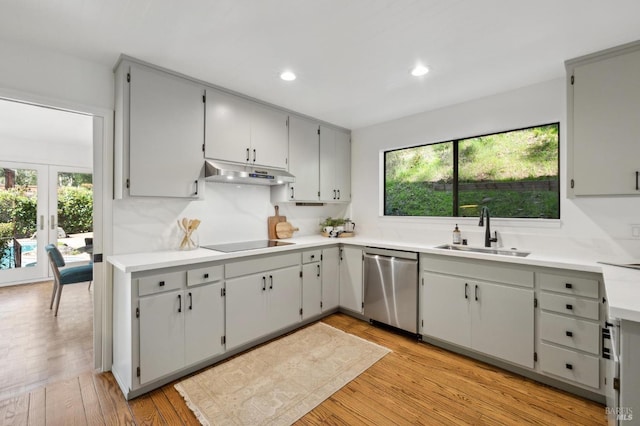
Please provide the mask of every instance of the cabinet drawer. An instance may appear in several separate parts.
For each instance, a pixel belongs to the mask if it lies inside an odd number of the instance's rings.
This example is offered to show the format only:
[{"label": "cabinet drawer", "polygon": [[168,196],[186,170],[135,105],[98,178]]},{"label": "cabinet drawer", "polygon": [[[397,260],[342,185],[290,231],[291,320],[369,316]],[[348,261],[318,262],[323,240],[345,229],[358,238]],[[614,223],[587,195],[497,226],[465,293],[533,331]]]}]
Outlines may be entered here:
[{"label": "cabinet drawer", "polygon": [[589,355],[579,353],[570,350],[552,346],[542,343],[540,346],[540,355],[539,360],[542,371],[556,375],[597,389],[600,385],[599,358]]},{"label": "cabinet drawer", "polygon": [[291,254],[278,255],[261,257],[249,260],[245,260],[227,263],[225,266],[225,277],[230,278],[283,268],[296,265],[300,265],[300,253],[289,253]]},{"label": "cabinet drawer", "polygon": [[423,254],[421,257],[421,264],[424,271],[438,272],[440,273],[466,277],[471,277],[476,280],[488,281],[533,288],[534,286],[534,272],[523,268],[513,267],[509,264],[505,264],[494,262],[480,261],[473,259],[467,259],[449,258],[449,256],[432,256]]},{"label": "cabinet drawer", "polygon": [[584,351],[599,355],[600,329],[599,324],[572,318],[552,314],[543,312],[540,319],[540,335],[541,339]]},{"label": "cabinet drawer", "polygon": [[140,296],[173,290],[180,289],[184,286],[186,279],[186,275],[184,271],[180,271],[178,272],[174,272],[138,278],[138,295]]},{"label": "cabinet drawer", "polygon": [[575,295],[593,298],[598,298],[599,294],[598,288],[599,284],[598,280],[564,275],[559,275],[544,273],[537,273],[536,276],[541,289],[546,290]]},{"label": "cabinet drawer", "polygon": [[575,297],[541,292],[540,299],[540,305],[541,309],[551,311],[562,313],[595,320],[599,320],[599,304],[597,300],[588,300]]},{"label": "cabinet drawer", "polygon": [[187,286],[192,286],[210,282],[221,281],[224,277],[224,265],[215,265],[196,269],[192,269],[187,271]]},{"label": "cabinet drawer", "polygon": [[311,251],[306,251],[302,253],[302,261],[304,264],[309,263],[316,262],[320,261],[321,257],[321,250],[315,250]]}]

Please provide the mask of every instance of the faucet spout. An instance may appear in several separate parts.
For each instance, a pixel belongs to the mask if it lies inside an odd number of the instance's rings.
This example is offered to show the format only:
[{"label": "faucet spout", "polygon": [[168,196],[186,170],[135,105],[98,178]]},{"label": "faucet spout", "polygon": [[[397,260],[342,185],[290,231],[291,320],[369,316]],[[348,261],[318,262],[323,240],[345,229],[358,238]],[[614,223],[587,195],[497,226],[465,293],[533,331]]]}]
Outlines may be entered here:
[{"label": "faucet spout", "polygon": [[485,237],[485,241],[484,243],[485,247],[491,247],[491,242],[497,242],[497,232],[494,238],[491,237],[490,222],[490,215],[488,207],[483,206],[481,210],[479,224],[480,227],[484,226],[484,218],[486,217]]}]

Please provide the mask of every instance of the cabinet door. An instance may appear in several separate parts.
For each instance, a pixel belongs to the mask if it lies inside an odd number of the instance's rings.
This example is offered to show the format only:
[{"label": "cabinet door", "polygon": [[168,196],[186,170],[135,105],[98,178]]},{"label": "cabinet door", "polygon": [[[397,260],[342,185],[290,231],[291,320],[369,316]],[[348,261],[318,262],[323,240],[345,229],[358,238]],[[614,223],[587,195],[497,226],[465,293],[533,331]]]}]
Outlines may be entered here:
[{"label": "cabinet door", "polygon": [[341,131],[336,131],[335,148],[335,157],[334,161],[335,169],[335,184],[337,192],[337,200],[343,202],[347,202],[351,200],[351,177],[350,173],[351,161],[351,143],[349,134]]},{"label": "cabinet door", "polygon": [[275,331],[296,323],[300,321],[301,297],[301,292],[302,280],[300,276],[300,266],[294,266],[286,268],[268,272],[267,276],[268,282],[268,328],[267,333]]},{"label": "cabinet door", "polygon": [[216,283],[190,288],[184,292],[185,296],[185,351],[186,365],[190,365],[224,352],[224,347],[221,340],[224,335],[224,299],[222,295],[223,282]]},{"label": "cabinet door", "polygon": [[318,123],[294,116],[290,116],[289,121],[289,170],[295,177],[295,183],[289,184],[287,199],[294,201],[317,201],[319,198],[320,185],[319,181],[320,171],[319,146]]},{"label": "cabinet door", "polygon": [[594,62],[588,63],[574,67],[573,104],[573,135],[574,195],[615,195],[640,194],[635,176],[640,169],[640,101],[640,50]]},{"label": "cabinet door", "polygon": [[232,349],[264,335],[267,329],[267,277],[263,274],[258,274],[226,280],[226,350]]},{"label": "cabinet door", "polygon": [[129,196],[199,197],[198,183],[204,163],[202,152],[204,120],[202,97],[205,91],[202,87],[183,79],[142,66],[132,65],[130,71],[129,144],[129,154],[130,158],[129,173],[130,184]]},{"label": "cabinet door", "polygon": [[140,315],[139,322],[140,346],[140,383],[144,384],[182,368],[185,362],[184,341],[184,299],[182,290],[144,297],[139,300]]},{"label": "cabinet door", "polygon": [[319,262],[303,264],[302,295],[303,304],[302,305],[303,313],[302,320],[321,314],[322,288],[321,263]]},{"label": "cabinet door", "polygon": [[209,88],[206,95],[205,154],[206,158],[242,163],[249,161],[250,156],[252,104],[248,100]]},{"label": "cabinet door", "polygon": [[362,250],[358,248],[345,246],[341,248],[340,259],[340,306],[355,312],[363,313],[363,267]]},{"label": "cabinet door", "polygon": [[472,349],[530,368],[534,368],[534,295],[532,289],[517,288],[491,283],[477,283],[473,284],[472,295]]},{"label": "cabinet door", "polygon": [[335,132],[332,128],[320,125],[320,200],[332,202],[337,201],[337,192],[335,182],[335,176],[334,172],[335,168],[335,159],[336,155]]},{"label": "cabinet door", "polygon": [[251,140],[251,161],[253,164],[278,168],[287,169],[288,145],[288,130],[287,123],[288,115],[284,112],[256,103],[252,105]]},{"label": "cabinet door", "polygon": [[322,250],[322,268],[321,272],[322,278],[322,312],[337,308],[340,303],[340,275],[339,252],[339,247],[333,247]]},{"label": "cabinet door", "polygon": [[423,277],[420,300],[421,334],[430,336],[462,346],[471,347],[471,327],[470,302],[473,297],[473,288],[465,279],[457,277],[427,272],[423,272]]}]

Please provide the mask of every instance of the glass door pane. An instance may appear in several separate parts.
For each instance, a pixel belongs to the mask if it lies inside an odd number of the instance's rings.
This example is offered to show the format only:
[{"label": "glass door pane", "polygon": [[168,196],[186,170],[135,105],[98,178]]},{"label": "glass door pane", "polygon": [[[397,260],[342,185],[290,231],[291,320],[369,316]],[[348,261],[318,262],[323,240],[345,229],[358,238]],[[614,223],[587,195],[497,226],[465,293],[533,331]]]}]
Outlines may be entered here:
[{"label": "glass door pane", "polygon": [[0,285],[40,280],[46,278],[48,269],[44,246],[47,242],[48,234],[45,230],[46,225],[47,175],[47,170],[44,166],[5,162],[0,162]]},{"label": "glass door pane", "polygon": [[52,217],[55,218],[56,228],[50,230],[50,241],[55,241],[64,258],[66,264],[85,263],[91,260],[93,249],[93,194],[92,173],[86,169],[56,168],[51,167],[50,178],[57,183],[51,187],[50,200],[50,209],[56,209],[52,213]]}]

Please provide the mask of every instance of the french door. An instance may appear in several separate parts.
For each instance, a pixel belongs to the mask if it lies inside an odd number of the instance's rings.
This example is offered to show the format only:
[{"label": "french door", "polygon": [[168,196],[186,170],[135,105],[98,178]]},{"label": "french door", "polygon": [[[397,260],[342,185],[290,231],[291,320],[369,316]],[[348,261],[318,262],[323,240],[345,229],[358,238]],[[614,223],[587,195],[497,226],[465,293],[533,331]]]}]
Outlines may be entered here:
[{"label": "french door", "polygon": [[90,252],[87,251],[84,237],[90,238],[90,232],[70,235],[59,225],[58,194],[65,194],[64,190],[60,191],[60,186],[69,183],[70,176],[83,175],[91,182],[91,170],[70,168],[47,165],[0,161],[0,286],[46,280],[52,277],[44,247],[51,242],[61,247],[67,263],[84,262],[90,260]]}]

